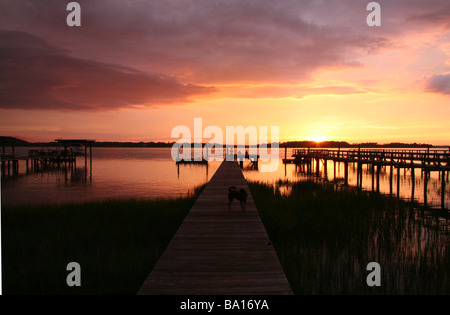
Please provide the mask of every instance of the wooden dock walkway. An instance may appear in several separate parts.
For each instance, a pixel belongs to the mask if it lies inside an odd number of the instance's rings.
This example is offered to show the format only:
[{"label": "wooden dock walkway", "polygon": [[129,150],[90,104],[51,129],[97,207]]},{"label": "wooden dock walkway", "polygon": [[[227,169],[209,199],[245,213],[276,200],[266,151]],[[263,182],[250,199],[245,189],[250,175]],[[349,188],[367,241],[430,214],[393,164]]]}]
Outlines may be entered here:
[{"label": "wooden dock walkway", "polygon": [[[241,170],[237,162],[230,162],[224,161],[211,179],[187,216],[160,259],[142,286],[138,295],[229,295],[292,294],[291,289],[268,237]],[[245,212],[241,212],[239,201],[234,200],[229,211],[227,194],[229,186],[246,189],[249,193]]]}]

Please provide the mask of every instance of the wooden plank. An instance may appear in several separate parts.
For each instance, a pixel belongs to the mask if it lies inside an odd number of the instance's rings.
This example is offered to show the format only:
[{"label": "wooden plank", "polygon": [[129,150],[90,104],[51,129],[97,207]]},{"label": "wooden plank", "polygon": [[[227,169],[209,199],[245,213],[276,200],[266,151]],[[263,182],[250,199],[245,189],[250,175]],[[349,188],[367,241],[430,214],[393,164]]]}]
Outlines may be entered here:
[{"label": "wooden plank", "polygon": [[[139,295],[239,295],[264,294],[293,294],[267,234],[238,163],[224,161],[211,179],[187,216],[158,262],[138,292]],[[230,211],[228,207],[228,200],[227,195],[229,186],[245,189],[249,193],[246,210],[242,212],[238,201],[233,201]]]}]

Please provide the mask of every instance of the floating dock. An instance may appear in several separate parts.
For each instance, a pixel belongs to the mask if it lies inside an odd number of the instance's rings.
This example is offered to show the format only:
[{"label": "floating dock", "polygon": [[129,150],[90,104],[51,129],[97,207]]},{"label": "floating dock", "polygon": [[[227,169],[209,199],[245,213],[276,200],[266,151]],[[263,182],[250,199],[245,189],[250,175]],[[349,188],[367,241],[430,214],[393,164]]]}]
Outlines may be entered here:
[{"label": "floating dock", "polygon": [[[165,251],[138,292],[139,295],[251,295],[270,294],[279,295],[292,294],[292,291],[262,222],[238,163],[230,161],[224,161],[204,189]],[[228,209],[228,190],[230,186],[246,189],[249,194],[245,211],[241,211],[240,204],[236,199],[232,202],[231,209]]]}]

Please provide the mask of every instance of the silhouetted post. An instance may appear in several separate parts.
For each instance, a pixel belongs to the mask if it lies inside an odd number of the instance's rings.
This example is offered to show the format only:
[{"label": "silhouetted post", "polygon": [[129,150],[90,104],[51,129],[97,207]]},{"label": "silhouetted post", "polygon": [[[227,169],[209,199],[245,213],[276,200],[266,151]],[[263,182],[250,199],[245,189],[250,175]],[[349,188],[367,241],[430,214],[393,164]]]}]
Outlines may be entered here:
[{"label": "silhouetted post", "polygon": [[67,149],[67,145],[65,145],[64,148],[64,152],[63,156],[64,162],[63,160],[64,164],[64,168],[66,172],[66,177],[67,175],[67,156],[68,158]]},{"label": "silhouetted post", "polygon": [[428,188],[427,190],[428,182],[428,173],[425,169],[424,171],[424,204],[426,207],[427,203],[427,194]]},{"label": "silhouetted post", "polygon": [[[357,179],[357,187],[359,187],[360,183],[359,167],[359,162],[356,163],[357,169],[356,167]],[[353,168],[352,168],[354,171],[354,165],[356,164],[352,163]]]},{"label": "silhouetted post", "polygon": [[441,208],[444,209],[445,209],[445,171],[442,171],[441,184]]},{"label": "silhouetted post", "polygon": [[401,170],[399,166],[397,169],[397,197],[400,197],[400,174]]},{"label": "silhouetted post", "polygon": [[18,161],[14,160],[12,162],[12,169],[13,175],[17,175],[18,168],[17,163],[18,165]]},{"label": "silhouetted post", "polygon": [[287,146],[285,146],[285,161],[287,158]]},{"label": "silhouetted post", "polygon": [[84,151],[85,159],[85,180],[87,180],[87,144],[86,142],[84,146],[85,148],[85,153]]},{"label": "silhouetted post", "polygon": [[377,168],[377,178],[376,182],[377,188],[377,192],[381,191],[380,190],[380,179],[381,165],[378,165]]},{"label": "silhouetted post", "polygon": [[90,143],[90,147],[89,151],[90,157],[89,156],[90,164],[90,182],[92,182],[92,143]]},{"label": "silhouetted post", "polygon": [[411,201],[414,201],[415,185],[415,169],[413,166],[411,169],[411,182],[412,190]]},{"label": "silhouetted post", "polygon": [[390,170],[390,180],[389,178],[390,186],[390,195],[394,194],[393,193],[393,166],[391,163]]},{"label": "silhouetted post", "polygon": [[334,174],[332,175],[334,175],[333,179],[336,180],[336,162],[334,159],[333,164]]},{"label": "silhouetted post", "polygon": [[345,185],[348,185],[348,163],[346,160],[344,163],[345,169],[344,174],[345,172]]},{"label": "silhouetted post", "polygon": [[[376,190],[375,189],[375,165],[373,164],[371,164],[371,169],[372,185],[372,191]],[[369,167],[369,164],[368,165]]]},{"label": "silhouetted post", "polygon": [[320,159],[318,158],[316,158],[316,175],[319,176],[320,174]]},{"label": "silhouetted post", "polygon": [[360,167],[360,179],[361,189],[362,187],[363,173],[363,165],[361,162]]},{"label": "silhouetted post", "polygon": [[362,178],[363,166],[361,162],[357,162],[357,185],[358,187],[362,187]]}]

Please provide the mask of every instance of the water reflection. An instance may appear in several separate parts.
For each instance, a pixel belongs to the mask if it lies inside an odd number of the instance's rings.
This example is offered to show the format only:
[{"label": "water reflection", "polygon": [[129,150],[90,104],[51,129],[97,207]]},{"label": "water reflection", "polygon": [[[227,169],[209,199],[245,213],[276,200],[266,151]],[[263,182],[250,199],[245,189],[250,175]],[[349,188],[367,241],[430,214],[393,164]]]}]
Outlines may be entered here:
[{"label": "water reflection", "polygon": [[177,166],[170,156],[170,149],[164,148],[127,149],[119,148],[94,148],[92,165],[86,164],[80,159],[75,167],[40,169],[28,174],[24,167],[20,167],[19,175],[2,177],[2,204],[41,204],[74,202],[118,198],[123,199],[127,198],[152,199],[160,197],[181,197],[193,192],[196,187],[208,182],[220,164],[219,162],[211,162],[207,167],[199,165],[185,165]]},{"label": "water reflection", "polygon": [[[78,164],[70,167],[55,169],[41,169],[27,173],[24,161],[19,161],[19,174],[15,176],[3,176],[2,181],[2,204],[34,204],[71,202],[117,198],[142,198],[151,199],[159,197],[177,197],[186,195],[198,186],[208,182],[220,165],[220,161],[211,161],[206,166],[202,164],[177,164],[171,159],[170,148],[94,148],[92,165],[84,162],[84,157],[79,158]],[[414,175],[410,170],[401,169],[400,173],[388,166],[379,170],[366,165],[362,171],[362,177],[358,180],[357,167],[353,164],[348,165],[348,185],[353,186],[360,185],[363,189],[377,191],[437,207],[441,206],[443,190],[445,208],[450,207],[450,188],[448,174],[444,180],[446,184],[442,191],[442,181],[440,172],[430,172],[427,182],[424,178],[424,173],[417,168]],[[243,173],[247,180],[260,181],[272,184],[282,180],[289,180],[293,181],[309,179],[313,177],[343,185],[345,176],[345,168],[343,163],[330,161],[319,164],[319,174],[309,174],[293,164],[283,164],[282,159],[285,155],[285,149],[279,149],[278,170],[271,172],[262,172],[260,166],[270,162],[260,161],[257,171],[247,159],[243,164]],[[17,155],[26,155],[28,148],[17,148]],[[287,158],[291,157],[292,149],[286,151]],[[224,154],[218,150],[215,156],[220,156]]]},{"label": "water reflection", "polygon": [[[450,195],[449,172],[446,172],[445,178],[442,180],[441,172],[427,172],[427,177],[425,177],[425,172],[418,168],[413,171],[405,168],[399,169],[389,166],[382,166],[378,171],[378,167],[368,164],[363,167],[359,179],[357,166],[353,163],[349,163],[348,168],[347,180],[349,186],[360,187],[364,190],[371,191],[376,191],[381,193],[395,196],[409,201],[413,200],[421,204],[425,204],[432,207],[450,209]],[[321,161],[318,166],[314,160],[310,171],[305,167],[297,166],[294,164],[283,164],[282,159],[285,155],[284,149],[280,149],[280,158],[279,167],[277,171],[273,173],[265,173],[245,171],[244,166],[244,174],[247,179],[255,181],[260,181],[273,184],[280,180],[289,180],[294,181],[299,180],[316,179],[333,182],[337,184],[345,184],[345,163],[328,160],[326,164]],[[289,149],[286,154],[287,158],[291,157],[293,149]]]}]

